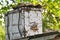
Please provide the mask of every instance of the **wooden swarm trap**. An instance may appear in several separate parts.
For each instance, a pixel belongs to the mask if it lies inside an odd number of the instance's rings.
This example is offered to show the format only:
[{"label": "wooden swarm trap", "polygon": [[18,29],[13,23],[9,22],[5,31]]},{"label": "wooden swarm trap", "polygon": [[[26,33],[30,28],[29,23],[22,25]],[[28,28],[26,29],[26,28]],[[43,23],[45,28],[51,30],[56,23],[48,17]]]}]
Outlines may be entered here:
[{"label": "wooden swarm trap", "polygon": [[[15,10],[10,11],[5,14],[6,28],[6,40],[45,40],[50,39],[54,37],[58,34],[60,33],[58,32],[44,33],[42,31],[42,6],[38,4],[38,5],[35,6],[30,4],[28,5],[22,4],[20,4],[15,7],[12,8]],[[52,37],[51,38],[51,36],[52,36]]]}]

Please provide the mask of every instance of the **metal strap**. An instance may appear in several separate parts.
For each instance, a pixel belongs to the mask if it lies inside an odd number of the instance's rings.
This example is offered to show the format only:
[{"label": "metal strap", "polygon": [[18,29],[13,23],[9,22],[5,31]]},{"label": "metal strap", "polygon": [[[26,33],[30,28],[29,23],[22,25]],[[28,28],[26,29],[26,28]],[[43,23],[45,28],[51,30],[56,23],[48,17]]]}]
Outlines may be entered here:
[{"label": "metal strap", "polygon": [[20,36],[22,37],[22,35],[21,31],[19,27],[20,19],[20,17],[21,9],[20,12],[18,8],[19,13],[18,24],[18,28]]},{"label": "metal strap", "polygon": [[10,40],[10,36],[9,29],[9,14],[7,17],[7,29],[8,39]]}]

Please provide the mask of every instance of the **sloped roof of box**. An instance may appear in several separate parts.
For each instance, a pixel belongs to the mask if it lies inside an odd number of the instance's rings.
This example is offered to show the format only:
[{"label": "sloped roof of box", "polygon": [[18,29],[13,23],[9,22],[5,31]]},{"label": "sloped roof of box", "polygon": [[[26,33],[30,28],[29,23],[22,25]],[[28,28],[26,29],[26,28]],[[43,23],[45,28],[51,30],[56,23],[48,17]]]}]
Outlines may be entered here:
[{"label": "sloped roof of box", "polygon": [[25,4],[21,3],[16,6],[12,8],[14,9],[17,9],[22,7],[26,7],[37,8],[41,8],[43,7],[39,4],[35,5],[35,6],[32,4]]},{"label": "sloped roof of box", "polygon": [[35,5],[30,4],[26,5],[27,4],[19,4],[16,6],[12,8],[15,10],[9,11],[4,15],[7,16],[9,14],[11,14],[15,12],[19,12],[17,9],[24,7],[31,8],[41,8],[43,7],[39,4],[34,6]]}]

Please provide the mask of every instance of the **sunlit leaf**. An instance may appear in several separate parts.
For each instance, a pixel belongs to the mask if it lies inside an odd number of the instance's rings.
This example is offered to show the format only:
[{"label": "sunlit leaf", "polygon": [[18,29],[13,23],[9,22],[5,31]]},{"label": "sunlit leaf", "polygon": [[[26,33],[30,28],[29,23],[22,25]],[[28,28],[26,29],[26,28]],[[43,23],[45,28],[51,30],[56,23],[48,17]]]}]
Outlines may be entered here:
[{"label": "sunlit leaf", "polygon": [[0,25],[2,25],[2,21],[0,19]]},{"label": "sunlit leaf", "polygon": [[60,9],[58,12],[57,10],[57,15],[55,15],[60,17]]},{"label": "sunlit leaf", "polygon": [[16,0],[17,3],[20,3],[20,0]]}]

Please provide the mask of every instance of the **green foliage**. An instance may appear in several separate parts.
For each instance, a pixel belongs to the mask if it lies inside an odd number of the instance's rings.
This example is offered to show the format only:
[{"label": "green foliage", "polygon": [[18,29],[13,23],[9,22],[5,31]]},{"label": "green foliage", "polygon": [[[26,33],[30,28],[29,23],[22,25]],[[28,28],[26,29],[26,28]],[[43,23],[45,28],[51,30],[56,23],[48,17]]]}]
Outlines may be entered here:
[{"label": "green foliage", "polygon": [[2,26],[1,24],[0,27],[0,40],[5,40],[5,32],[3,27]]},{"label": "green foliage", "polygon": [[[44,10],[46,10],[47,12],[44,11],[44,12],[43,16],[44,14],[43,18],[43,22],[44,24],[42,24],[47,26],[43,26],[49,28],[55,31],[59,31],[60,29],[60,0],[53,0],[55,1],[49,0],[43,0],[42,3]],[[48,21],[47,19],[48,17]],[[46,15],[45,16],[45,14],[46,14]],[[47,24],[45,24],[45,23],[46,23]]]}]

